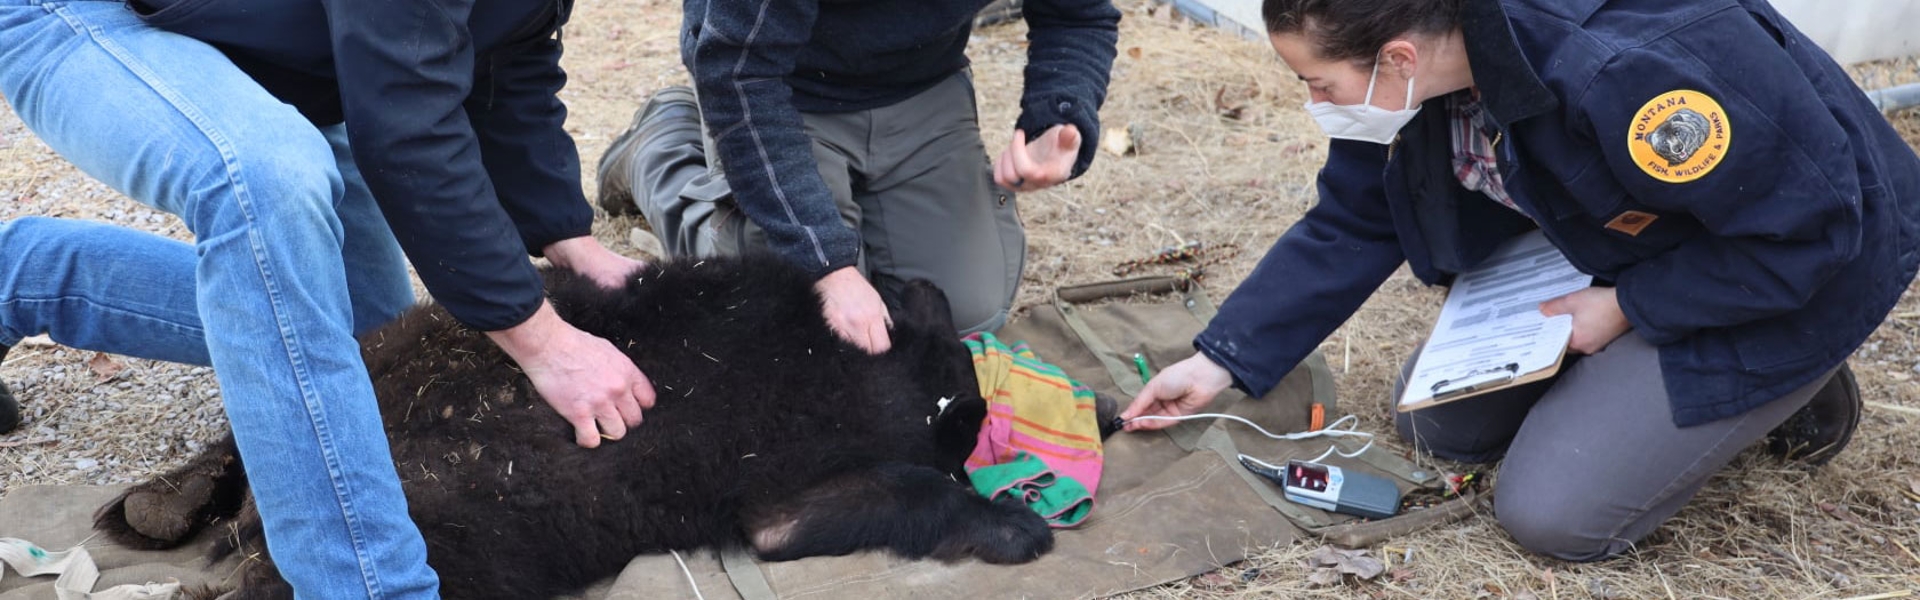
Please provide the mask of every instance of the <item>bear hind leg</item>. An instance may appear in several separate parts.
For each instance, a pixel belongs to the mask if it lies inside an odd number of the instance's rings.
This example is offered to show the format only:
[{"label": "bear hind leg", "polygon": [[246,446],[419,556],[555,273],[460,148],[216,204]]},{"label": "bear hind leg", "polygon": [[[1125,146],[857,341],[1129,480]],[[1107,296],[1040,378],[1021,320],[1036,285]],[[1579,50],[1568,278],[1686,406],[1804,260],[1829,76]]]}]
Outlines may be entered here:
[{"label": "bear hind leg", "polygon": [[1024,563],[1035,559],[1052,548],[1052,533],[1045,520],[1025,507],[1011,502],[993,503],[934,468],[903,463],[887,463],[871,469],[848,474],[810,488],[790,500],[770,506],[748,508],[744,525],[754,549],[762,560],[779,561],[884,548],[906,559],[934,558],[949,561],[972,557],[995,564]]}]

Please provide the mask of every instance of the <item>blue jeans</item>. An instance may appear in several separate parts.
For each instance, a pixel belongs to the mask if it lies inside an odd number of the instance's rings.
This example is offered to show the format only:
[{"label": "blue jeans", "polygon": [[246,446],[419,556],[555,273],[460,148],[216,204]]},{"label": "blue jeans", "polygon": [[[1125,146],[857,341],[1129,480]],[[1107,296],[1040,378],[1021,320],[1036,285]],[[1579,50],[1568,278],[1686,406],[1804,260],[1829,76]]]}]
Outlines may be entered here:
[{"label": "blue jeans", "polygon": [[191,245],[116,227],[64,220],[19,219],[0,231],[0,344],[43,331],[71,346],[213,366],[277,564],[302,599],[437,597],[437,577],[425,563],[426,547],[409,518],[354,333],[388,320],[412,302],[404,258],[348,155],[347,142],[337,128],[324,132],[266,92],[213,47],[147,26],[118,1],[0,0],[0,92],[40,138],[78,167],[134,199],[181,217],[196,239]]}]

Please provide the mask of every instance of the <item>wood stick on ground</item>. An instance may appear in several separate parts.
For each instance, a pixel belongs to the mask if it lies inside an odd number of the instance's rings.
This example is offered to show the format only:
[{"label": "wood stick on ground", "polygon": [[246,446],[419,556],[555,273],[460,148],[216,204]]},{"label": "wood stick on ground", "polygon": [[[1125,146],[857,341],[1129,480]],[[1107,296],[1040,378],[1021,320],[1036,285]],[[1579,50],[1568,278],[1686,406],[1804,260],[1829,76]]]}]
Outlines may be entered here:
[{"label": "wood stick on ground", "polygon": [[1842,600],[1883,600],[1895,598],[1902,598],[1912,596],[1915,592],[1912,590],[1903,590],[1899,591],[1864,596],[1860,596],[1844,599]]},{"label": "wood stick on ground", "polygon": [[1920,408],[1916,408],[1896,405],[1880,402],[1869,401],[1864,403],[1872,408],[1891,411],[1916,416],[1920,416]]},{"label": "wood stick on ground", "polygon": [[1916,556],[1915,553],[1906,546],[1897,540],[1889,538],[1889,541],[1899,548],[1911,559],[1918,565],[1920,565],[1920,556]]}]

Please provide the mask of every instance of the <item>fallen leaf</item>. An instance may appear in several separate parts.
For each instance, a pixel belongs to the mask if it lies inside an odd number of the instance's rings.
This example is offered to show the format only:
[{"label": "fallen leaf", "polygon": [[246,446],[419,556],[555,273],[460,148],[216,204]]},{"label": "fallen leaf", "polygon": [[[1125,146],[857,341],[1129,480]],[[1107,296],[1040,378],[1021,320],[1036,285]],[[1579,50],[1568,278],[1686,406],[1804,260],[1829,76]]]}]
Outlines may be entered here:
[{"label": "fallen leaf", "polygon": [[1130,127],[1108,127],[1101,133],[1100,148],[1104,151],[1115,156],[1125,156],[1134,152],[1134,142]]},{"label": "fallen leaf", "polygon": [[1324,587],[1338,584],[1341,580],[1341,573],[1330,569],[1315,569],[1309,575],[1307,579],[1310,584],[1317,587]]},{"label": "fallen leaf", "polygon": [[1341,564],[1338,568],[1343,572],[1354,575],[1362,579],[1370,580],[1377,577],[1385,572],[1385,566],[1382,560],[1371,557],[1362,556],[1351,558]]},{"label": "fallen leaf", "polygon": [[105,353],[96,352],[87,362],[88,367],[94,372],[98,381],[105,381],[111,379],[125,368],[123,364],[116,361],[109,355]]},{"label": "fallen leaf", "polygon": [[1130,47],[1127,51],[1127,55],[1131,58],[1136,60],[1142,58],[1142,52],[1141,48],[1136,46],[1137,47]]},{"label": "fallen leaf", "polygon": [[1368,550],[1352,550],[1335,548],[1329,545],[1323,545],[1310,554],[1308,559],[1313,566],[1322,567],[1330,567],[1340,573],[1352,574],[1362,579],[1370,580],[1385,572],[1386,568],[1384,562],[1368,555]]}]

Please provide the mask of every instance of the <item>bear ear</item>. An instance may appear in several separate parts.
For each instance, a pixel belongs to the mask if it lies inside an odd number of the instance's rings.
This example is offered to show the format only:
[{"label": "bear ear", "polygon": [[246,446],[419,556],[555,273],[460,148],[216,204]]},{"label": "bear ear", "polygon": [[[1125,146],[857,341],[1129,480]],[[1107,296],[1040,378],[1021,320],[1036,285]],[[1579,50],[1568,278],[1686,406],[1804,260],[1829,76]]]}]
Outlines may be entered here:
[{"label": "bear ear", "polygon": [[970,393],[948,402],[933,422],[936,446],[941,457],[953,463],[952,468],[958,468],[973,451],[977,442],[978,435],[989,409],[987,402],[977,394]]},{"label": "bear ear", "polygon": [[1119,414],[1124,407],[1115,399],[1103,393],[1096,392],[1096,418],[1099,428],[1100,438],[1104,440],[1120,430],[1124,422],[1119,418]]},{"label": "bear ear", "polygon": [[930,333],[951,334],[958,331],[953,321],[950,304],[944,292],[932,282],[922,279],[908,281],[886,278],[877,283],[892,315],[896,328],[911,328]]}]

